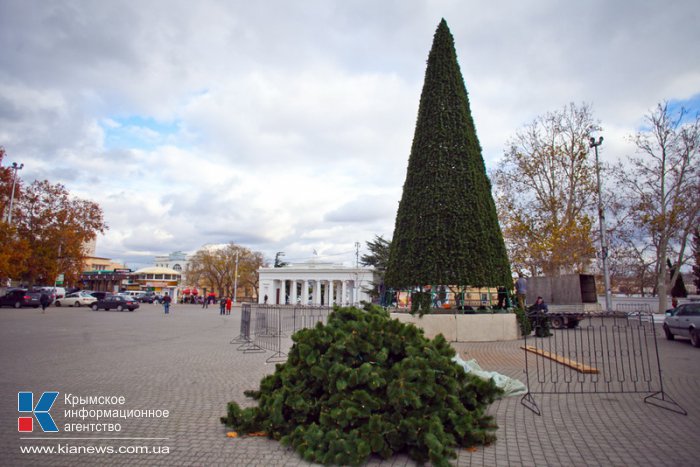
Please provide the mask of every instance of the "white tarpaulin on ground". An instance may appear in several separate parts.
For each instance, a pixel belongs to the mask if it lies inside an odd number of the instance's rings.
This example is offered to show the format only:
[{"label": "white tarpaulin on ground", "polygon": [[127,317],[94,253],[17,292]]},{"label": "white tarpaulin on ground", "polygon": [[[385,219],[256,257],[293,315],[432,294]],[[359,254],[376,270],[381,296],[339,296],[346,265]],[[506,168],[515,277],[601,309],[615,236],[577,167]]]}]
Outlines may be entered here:
[{"label": "white tarpaulin on ground", "polygon": [[452,360],[462,367],[465,372],[486,380],[492,379],[497,387],[503,390],[503,393],[501,397],[506,397],[515,396],[527,393],[527,388],[525,384],[518,380],[496,372],[483,370],[478,364],[474,358],[466,361],[457,355]]}]

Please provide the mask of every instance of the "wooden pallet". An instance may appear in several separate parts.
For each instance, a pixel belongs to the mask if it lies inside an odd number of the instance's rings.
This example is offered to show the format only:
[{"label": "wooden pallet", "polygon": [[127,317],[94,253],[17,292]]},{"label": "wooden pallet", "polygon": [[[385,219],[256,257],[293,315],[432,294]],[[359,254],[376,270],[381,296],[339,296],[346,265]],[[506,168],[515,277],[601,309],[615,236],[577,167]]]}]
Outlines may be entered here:
[{"label": "wooden pallet", "polygon": [[581,373],[588,374],[599,374],[599,370],[595,368],[558,355],[533,346],[521,346],[521,349],[531,352],[571,368]]}]

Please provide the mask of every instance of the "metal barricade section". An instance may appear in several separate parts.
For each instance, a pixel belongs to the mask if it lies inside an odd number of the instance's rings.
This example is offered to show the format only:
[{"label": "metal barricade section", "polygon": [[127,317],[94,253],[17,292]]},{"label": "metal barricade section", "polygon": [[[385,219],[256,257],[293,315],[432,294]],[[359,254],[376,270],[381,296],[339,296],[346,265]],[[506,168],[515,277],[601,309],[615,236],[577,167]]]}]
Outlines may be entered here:
[{"label": "metal barricade section", "polygon": [[241,322],[239,335],[230,342],[234,344],[240,344],[237,350],[247,353],[257,353],[271,351],[272,355],[265,361],[269,363],[286,361],[287,353],[283,350],[291,347],[291,335],[301,329],[315,327],[317,323],[326,323],[328,316],[333,309],[329,307],[254,304],[245,303],[242,308]]},{"label": "metal barricade section", "polygon": [[686,411],[664,392],[660,360],[653,317],[646,313],[615,312],[611,313],[587,313],[576,328],[549,330],[546,313],[532,316],[533,335],[524,337],[525,371],[528,392],[521,400],[522,404],[537,414],[541,414],[533,394],[648,393],[643,401],[687,416]]}]

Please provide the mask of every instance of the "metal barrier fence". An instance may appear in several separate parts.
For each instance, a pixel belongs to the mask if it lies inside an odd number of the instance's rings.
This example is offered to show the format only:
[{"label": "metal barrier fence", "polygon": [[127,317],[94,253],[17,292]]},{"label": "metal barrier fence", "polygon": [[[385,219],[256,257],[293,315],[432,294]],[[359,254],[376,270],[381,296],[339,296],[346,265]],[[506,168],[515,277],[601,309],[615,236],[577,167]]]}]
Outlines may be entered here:
[{"label": "metal barrier fence", "polygon": [[615,311],[618,312],[636,315],[651,315],[652,311],[649,303],[617,303],[615,306]]},{"label": "metal barrier fence", "polygon": [[664,392],[654,319],[645,312],[634,315],[614,313],[586,313],[577,328],[549,330],[547,314],[530,315],[534,333],[524,338],[525,370],[528,393],[523,396],[521,403],[538,415],[542,415],[533,395],[540,394],[645,393],[644,402],[685,415],[688,413]]},{"label": "metal barrier fence", "polygon": [[301,329],[314,327],[318,323],[326,323],[328,316],[332,311],[332,307],[276,305],[244,303],[242,307],[240,330],[239,335],[229,343],[240,344],[237,350],[247,353],[257,353],[272,351],[272,355],[266,360],[268,363],[285,361],[288,355],[282,350],[291,347],[291,337],[293,333]]}]

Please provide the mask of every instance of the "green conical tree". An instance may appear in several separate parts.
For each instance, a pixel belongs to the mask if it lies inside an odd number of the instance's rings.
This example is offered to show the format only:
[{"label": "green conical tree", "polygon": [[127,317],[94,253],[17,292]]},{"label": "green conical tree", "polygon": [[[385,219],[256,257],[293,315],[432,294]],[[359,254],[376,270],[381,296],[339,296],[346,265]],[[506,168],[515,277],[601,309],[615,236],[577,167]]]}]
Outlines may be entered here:
[{"label": "green conical tree", "polygon": [[510,267],[491,192],[491,185],[486,173],[463,79],[457,60],[453,38],[444,18],[437,28],[428,61],[415,131],[402,198],[399,205],[385,282],[389,287],[400,288],[438,284],[461,286],[511,286],[512,281]]}]

